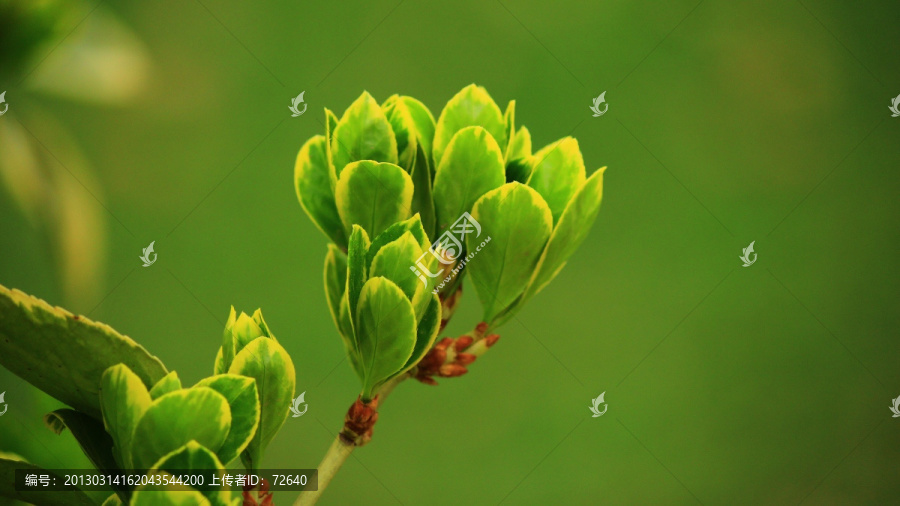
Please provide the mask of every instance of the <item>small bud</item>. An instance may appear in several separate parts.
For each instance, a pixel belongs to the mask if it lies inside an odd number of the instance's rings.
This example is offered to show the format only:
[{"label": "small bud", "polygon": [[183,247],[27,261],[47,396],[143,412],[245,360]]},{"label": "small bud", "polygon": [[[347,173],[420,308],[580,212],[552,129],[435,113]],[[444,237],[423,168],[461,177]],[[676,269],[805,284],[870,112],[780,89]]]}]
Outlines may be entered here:
[{"label": "small bud", "polygon": [[416,376],[416,379],[422,383],[425,384],[433,386],[437,386],[439,384],[434,379],[428,376]]},{"label": "small bud", "polygon": [[476,355],[469,353],[461,353],[457,355],[455,362],[462,365],[466,366],[472,363],[477,359]]},{"label": "small bud", "polygon": [[457,377],[467,373],[468,371],[466,367],[462,365],[453,363],[454,364],[447,364],[440,367],[439,371],[439,375],[443,377]]},{"label": "small bud", "polygon": [[465,335],[456,339],[454,346],[457,351],[462,351],[466,349],[471,345],[474,340],[471,336]]},{"label": "small bud", "polygon": [[435,349],[441,350],[445,350],[453,343],[453,339],[449,337],[445,337],[440,341],[438,343],[435,347]]},{"label": "small bud", "polygon": [[225,371],[229,368],[235,356],[250,342],[259,337],[274,338],[264,320],[260,309],[257,309],[251,317],[242,311],[238,316],[232,306],[223,335],[223,364]]},{"label": "small bud", "polygon": [[379,398],[377,396],[366,404],[360,397],[349,409],[345,417],[344,427],[341,433],[342,440],[349,441],[358,446],[361,446],[370,440],[374,426],[378,419],[378,414],[376,410]]},{"label": "small bud", "polygon": [[501,337],[497,334],[491,334],[484,339],[485,343],[485,344],[488,348],[492,347],[499,339]]},{"label": "small bud", "polygon": [[436,348],[431,352],[431,356],[428,365],[432,368],[436,368],[443,364],[446,360],[447,354],[445,349],[440,348]]},{"label": "small bud", "polygon": [[269,490],[269,486],[267,481],[264,477],[259,486],[256,499],[254,498],[252,493],[256,487],[255,485],[244,485],[242,493],[243,499],[242,506],[274,506],[272,493]]}]

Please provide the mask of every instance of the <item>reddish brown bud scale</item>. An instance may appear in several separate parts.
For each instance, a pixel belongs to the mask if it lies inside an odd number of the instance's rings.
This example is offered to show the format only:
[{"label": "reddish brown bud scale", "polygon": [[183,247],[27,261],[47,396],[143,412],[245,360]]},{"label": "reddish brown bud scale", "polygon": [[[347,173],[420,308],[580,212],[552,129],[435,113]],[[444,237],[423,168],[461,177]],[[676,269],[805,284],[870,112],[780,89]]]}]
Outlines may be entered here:
[{"label": "reddish brown bud scale", "polygon": [[462,365],[468,365],[472,363],[477,359],[476,355],[469,353],[461,353],[457,355],[455,362]]},{"label": "reddish brown bud scale", "polygon": [[474,339],[471,336],[465,335],[456,339],[454,346],[457,351],[462,351],[468,348],[473,343]]},{"label": "reddish brown bud scale", "polygon": [[491,334],[485,338],[485,344],[487,347],[491,347],[499,340],[500,336],[497,334]]},{"label": "reddish brown bud scale", "polygon": [[421,382],[425,384],[433,386],[437,386],[438,385],[437,381],[432,378],[428,376],[417,376],[416,379]]},{"label": "reddish brown bud scale", "polygon": [[341,434],[342,439],[354,445],[361,446],[368,442],[371,438],[374,426],[378,419],[378,414],[376,410],[379,398],[377,396],[367,403],[360,398],[349,408],[345,418],[344,428]]},{"label": "reddish brown bud scale", "polygon": [[462,375],[468,372],[465,366],[458,364],[447,364],[440,367],[439,371],[439,375],[445,377],[457,377]]},{"label": "reddish brown bud scale", "polygon": [[269,492],[269,485],[266,479],[264,477],[259,485],[260,489],[254,499],[252,492],[257,486],[251,485],[244,485],[242,494],[243,498],[242,506],[274,506],[273,497],[271,492]]}]

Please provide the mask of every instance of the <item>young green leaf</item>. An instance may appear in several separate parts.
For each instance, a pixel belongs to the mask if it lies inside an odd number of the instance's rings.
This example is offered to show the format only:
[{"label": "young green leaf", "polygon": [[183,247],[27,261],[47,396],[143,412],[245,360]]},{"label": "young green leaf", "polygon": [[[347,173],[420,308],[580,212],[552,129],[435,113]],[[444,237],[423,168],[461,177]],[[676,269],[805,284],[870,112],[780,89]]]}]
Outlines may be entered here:
[{"label": "young green leaf", "polygon": [[555,226],[548,242],[543,251],[526,290],[521,297],[499,315],[492,324],[496,327],[501,326],[511,318],[535,295],[552,281],[565,265],[567,260],[577,249],[587,236],[596,218],[602,198],[602,179],[606,166],[595,172],[582,186],[571,200]]},{"label": "young green leaf", "polygon": [[231,415],[228,403],[224,396],[209,387],[194,387],[169,393],[154,401],[139,420],[134,430],[132,449],[134,468],[149,469],[163,456],[194,440],[213,451],[218,451],[225,441],[231,425]]},{"label": "young green leaf", "polygon": [[439,332],[441,319],[441,304],[440,299],[437,294],[433,294],[429,290],[426,309],[423,312],[417,326],[416,342],[412,354],[405,364],[396,375],[404,373],[416,365],[422,359],[432,346]]},{"label": "young green leaf", "polygon": [[502,146],[504,154],[504,163],[508,158],[509,152],[515,133],[515,100],[511,100],[508,105],[504,113],[505,132],[507,141],[505,145]]},{"label": "young green leaf", "polygon": [[425,153],[421,146],[417,146],[416,149],[415,161],[411,171],[411,176],[414,186],[414,191],[412,203],[412,212],[420,216],[423,228],[425,232],[429,237],[433,235],[436,221],[433,194],[433,171],[430,165],[430,156]]},{"label": "young green leaf", "polygon": [[408,96],[403,96],[399,99],[407,108],[415,126],[417,134],[417,144],[424,152],[427,158],[431,160],[433,147],[433,139],[435,134],[436,122],[432,113],[423,103],[416,99]]},{"label": "young green leaf", "polygon": [[[214,453],[194,440],[189,442],[159,459],[147,474],[151,477],[169,475],[177,476],[182,474],[186,471],[220,471],[218,479],[221,483],[225,470],[225,466]],[[228,506],[231,502],[231,492],[225,489],[213,489],[200,492],[214,506]],[[136,495],[143,491],[140,486],[136,491]]]},{"label": "young green leaf", "polygon": [[[251,441],[241,455],[242,461],[247,469],[254,470],[259,469],[264,451],[288,417],[295,386],[295,370],[290,356],[275,340],[259,337],[246,346],[236,357],[230,368],[228,373],[245,376],[255,379],[260,401],[260,422],[257,430]],[[213,451],[218,449],[204,444]]]},{"label": "young green leaf", "polygon": [[262,336],[268,337],[273,340],[278,341],[265,321],[260,308],[257,308],[254,312],[252,316],[253,321],[256,322],[259,327],[262,331]]},{"label": "young green leaf", "polygon": [[368,276],[368,265],[367,259],[370,246],[369,236],[362,227],[354,224],[350,239],[348,258],[348,269],[347,286],[349,315],[354,333],[354,348],[358,350],[357,322],[355,317],[361,290]]},{"label": "young green leaf", "polygon": [[506,157],[506,181],[511,182],[516,181],[525,184],[531,174],[530,160],[532,155],[532,146],[530,133],[527,128],[523,126],[516,132],[511,141],[507,150]]},{"label": "young green leaf", "polygon": [[465,212],[470,211],[475,202],[485,193],[501,186],[505,180],[502,152],[497,143],[488,131],[478,126],[460,129],[449,143],[438,167],[434,182],[434,197],[437,220],[437,231],[444,231]]},{"label": "young green leaf", "polygon": [[334,153],[332,147],[334,143],[334,135],[333,135],[338,123],[338,119],[334,113],[327,108],[325,108],[326,136],[326,159],[328,166],[329,179],[331,188],[333,193],[337,180],[337,171],[334,162]]},{"label": "young green leaf", "polygon": [[369,277],[381,276],[395,283],[411,301],[416,292],[417,286],[421,284],[416,274],[410,268],[423,252],[418,242],[410,232],[405,232],[400,238],[383,246],[375,256],[372,262]]},{"label": "young green leaf", "polygon": [[362,226],[370,237],[375,237],[393,223],[409,218],[414,188],[411,178],[403,169],[393,163],[381,163],[365,160],[351,163],[340,173],[335,192],[338,211],[346,232],[350,233],[354,224]]},{"label": "young green leaf", "polygon": [[402,368],[409,359],[415,346],[416,338],[416,318],[409,300],[398,286],[388,279],[381,277],[374,277],[367,281],[361,292],[357,314],[359,346],[361,363],[365,373],[362,395],[364,401],[372,400],[374,390],[381,384],[389,379]]},{"label": "young green leaf", "polygon": [[408,219],[395,223],[390,226],[384,231],[373,239],[366,255],[366,266],[370,267],[375,256],[383,246],[398,239],[407,232],[411,233],[423,250],[430,246],[429,237],[425,232],[424,228],[419,215],[415,215]]},{"label": "young green leaf", "polygon": [[435,121],[430,111],[420,102],[412,97],[393,95],[386,100],[382,107],[392,127],[397,143],[399,165],[411,173],[416,154],[416,150],[421,149],[430,156],[435,127]]},{"label": "young green leaf", "polygon": [[[526,287],[540,255],[551,233],[552,219],[549,207],[535,190],[519,183],[509,183],[487,193],[475,204],[472,214],[492,240],[467,267],[479,298],[484,308],[484,321],[491,323],[495,316],[522,294]],[[473,243],[468,243],[469,250],[478,246]],[[469,234],[467,241],[476,240]]]},{"label": "young green leaf", "polygon": [[396,95],[389,98],[382,107],[392,127],[397,143],[398,161],[398,165],[411,174],[413,165],[415,161],[415,153],[417,149],[417,136],[407,110],[402,104],[397,104]]},{"label": "young green leaf", "polygon": [[267,337],[268,335],[264,330],[257,318],[248,315],[242,311],[236,320],[234,325],[231,330],[231,333],[234,345],[235,354],[237,354],[246,346],[251,342],[259,337]]},{"label": "young green leaf", "polygon": [[227,372],[227,367],[225,363],[223,352],[223,347],[220,346],[217,352],[214,363],[214,374],[221,374]]},{"label": "young green leaf", "polygon": [[[406,158],[411,160],[410,154],[411,138],[415,141],[417,148],[423,150],[427,157],[431,159],[432,143],[435,132],[435,120],[429,109],[421,102],[412,97],[406,96],[393,95],[386,100],[382,107],[390,123],[395,134],[400,162],[404,160],[404,153],[406,153]],[[403,165],[408,171],[410,166]]]},{"label": "young green leaf", "polygon": [[445,151],[454,135],[460,130],[469,126],[481,126],[489,132],[499,146],[506,146],[507,142],[506,133],[506,125],[499,108],[484,88],[471,84],[455,95],[447,104],[442,111],[436,125],[433,146],[434,165],[439,167]]},{"label": "young green leaf", "polygon": [[124,364],[119,364],[108,369],[102,374],[99,398],[102,409],[102,417],[106,430],[112,437],[119,460],[120,465],[125,468],[134,468],[133,449],[134,432],[139,422],[153,403],[149,392],[141,379]]},{"label": "young green leaf", "polygon": [[235,308],[231,305],[229,314],[223,333],[223,343],[220,349],[222,360],[223,372],[226,371],[232,362],[237,350],[235,350],[234,335],[234,328],[237,318]]},{"label": "young green leaf", "polygon": [[326,150],[327,142],[324,136],[319,135],[311,138],[303,145],[298,154],[295,165],[294,179],[296,193],[302,207],[314,224],[332,241],[339,246],[346,247],[347,240],[343,225],[337,211],[335,202],[334,189],[331,182]]},{"label": "young green leaf", "polygon": [[398,164],[397,143],[390,123],[379,105],[369,93],[364,92],[345,112],[334,130],[331,143],[333,162],[336,169],[336,174],[339,178],[349,163],[362,160],[369,160]]},{"label": "young green leaf", "polygon": [[118,495],[114,493],[107,497],[100,506],[122,506],[126,504],[122,502]]},{"label": "young green leaf", "polygon": [[219,459],[226,465],[235,459],[247,447],[254,435],[259,425],[260,406],[256,384],[254,379],[249,377],[230,374],[223,374],[206,378],[197,383],[196,386],[209,387],[221,394],[228,402],[231,414],[231,423],[228,434],[222,446],[216,453]]},{"label": "young green leaf", "polygon": [[182,388],[180,380],[176,371],[172,371],[155,384],[150,390],[150,395],[152,399],[156,399],[165,394]]},{"label": "young green leaf", "polygon": [[584,183],[586,177],[584,164],[577,140],[571,137],[566,137],[543,148],[532,157],[532,170],[527,184],[538,192],[544,199],[551,210],[555,224],[572,197],[575,193]]},{"label": "young green leaf", "polygon": [[[223,340],[221,365],[217,365],[216,374],[227,372],[235,355],[239,352],[250,342],[259,337],[264,337],[276,339],[265,322],[260,309],[258,309],[250,316],[243,312],[238,317],[232,305],[223,333]],[[217,355],[217,363],[219,358]]]},{"label": "young green leaf", "polygon": [[544,288],[556,275],[568,259],[578,248],[587,236],[598,214],[602,198],[603,182],[603,176],[606,166],[595,172],[580,188],[568,204],[559,219],[542,254],[537,268],[534,273],[526,294],[526,300]]},{"label": "young green leaf", "polygon": [[339,248],[329,243],[325,262],[324,275],[324,282],[326,298],[330,311],[336,326],[340,330],[340,302],[343,296],[346,286],[348,258]]},{"label": "young green leaf", "polygon": [[0,284],[0,365],[62,402],[80,411],[100,419],[99,389],[102,375],[106,369],[120,363],[126,364],[148,388],[166,375],[168,371],[158,359],[129,337],[120,334],[107,325],[76,315],[17,290],[10,290]]},{"label": "young green leaf", "polygon": [[345,292],[340,304],[338,329],[340,334],[352,367],[354,371],[362,382],[364,379],[364,372],[361,366],[356,341],[354,325],[351,321],[351,312],[349,308],[349,293]]}]

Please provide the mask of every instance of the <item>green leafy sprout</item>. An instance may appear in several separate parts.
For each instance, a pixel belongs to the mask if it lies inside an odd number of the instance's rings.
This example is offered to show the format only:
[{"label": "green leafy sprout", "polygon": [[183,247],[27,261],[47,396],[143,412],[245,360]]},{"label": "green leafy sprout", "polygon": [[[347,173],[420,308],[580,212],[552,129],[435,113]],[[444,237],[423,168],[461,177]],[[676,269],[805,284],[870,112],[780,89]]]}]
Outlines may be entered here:
[{"label": "green leafy sprout", "polygon": [[[398,383],[410,377],[434,385],[434,376],[451,377],[466,373],[466,366],[486,351],[499,337],[490,333],[512,318],[557,275],[587,235],[600,208],[604,167],[588,177],[577,140],[567,136],[533,153],[529,129],[515,126],[515,101],[502,112],[484,88],[472,84],[464,88],[447,103],[437,120],[425,105],[412,97],[395,95],[380,104],[365,91],[340,117],[325,108],[325,134],[312,137],[301,147],[295,163],[295,189],[303,210],[330,241],[325,260],[324,285],[329,308],[351,365],[361,384],[360,396],[348,412],[343,429],[319,468],[319,491],[301,494],[298,504],[314,504],[349,452],[370,441],[378,406]],[[483,321],[467,335],[434,343],[439,332],[448,322],[460,300],[463,279],[468,274],[483,308]],[[469,232],[457,247],[441,240],[461,217],[471,218],[489,238]],[[452,280],[436,286],[435,278]]]},{"label": "green leafy sprout", "polygon": [[[152,472],[203,470],[222,471],[239,457],[247,471],[259,470],[265,450],[287,418],[295,387],[295,371],[291,358],[275,338],[259,310],[251,316],[231,310],[212,374],[191,387],[184,387],[175,371],[170,371],[142,346],[106,325],[67,312],[21,292],[0,287],[0,364],[70,407],[53,411],[44,417],[45,424],[58,435],[68,428],[96,469],[113,473],[119,470],[148,469]],[[242,497],[231,497],[230,490],[195,492],[161,490],[122,485],[103,504],[206,504],[214,506],[242,505]],[[64,500],[47,491],[25,495],[13,489],[12,471],[26,464],[14,458],[0,458],[0,477],[9,474],[9,480],[0,480],[0,495],[39,504],[93,504],[82,492],[62,492]]]},{"label": "green leafy sprout", "polygon": [[[515,101],[502,112],[484,88],[470,84],[449,100],[436,121],[426,106],[412,97],[394,95],[380,105],[365,92],[339,117],[325,108],[325,134],[312,137],[301,147],[295,163],[294,182],[300,205],[329,241],[325,257],[324,284],[326,301],[352,368],[360,382],[360,395],[348,410],[343,427],[318,468],[318,490],[302,492],[296,504],[314,504],[353,449],[371,441],[378,407],[399,383],[411,377],[425,383],[461,375],[499,339],[494,331],[512,318],[557,275],[587,235],[600,209],[603,168],[588,177],[577,140],[566,137],[533,152],[529,129],[515,126]],[[193,469],[221,472],[238,459],[248,471],[259,470],[266,450],[287,418],[295,390],[295,366],[258,310],[251,315],[230,311],[211,375],[188,387],[140,344],[105,325],[68,312],[22,292],[0,286],[0,364],[68,406],[45,415],[45,425],[58,434],[68,429],[97,470],[148,469],[153,473]],[[251,494],[233,498],[230,491],[163,490],[121,485],[103,505],[219,505],[258,504]],[[461,300],[463,280],[468,275],[483,309],[482,321],[461,337],[437,339]],[[12,489],[12,480],[0,479],[0,495],[39,504],[94,504],[83,492],[27,494]],[[6,453],[0,456],[0,478],[10,477],[15,469],[38,469]],[[477,224],[478,232],[454,229],[460,219]],[[272,504],[272,497],[260,489],[260,504]]]}]

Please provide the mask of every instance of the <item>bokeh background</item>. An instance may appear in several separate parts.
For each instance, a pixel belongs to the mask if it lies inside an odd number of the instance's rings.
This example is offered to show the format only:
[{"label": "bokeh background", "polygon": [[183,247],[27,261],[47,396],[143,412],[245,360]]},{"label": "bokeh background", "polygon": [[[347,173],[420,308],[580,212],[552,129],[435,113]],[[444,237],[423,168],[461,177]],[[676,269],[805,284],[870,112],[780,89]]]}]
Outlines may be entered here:
[{"label": "bokeh background", "polygon": [[[269,4],[223,0],[136,2],[3,2],[5,15],[24,4],[46,9],[35,25],[0,21],[7,36],[26,29],[44,34],[31,46],[3,46],[0,92],[6,89],[9,112],[0,118],[0,281],[111,325],[142,343],[189,384],[210,373],[230,304],[247,313],[259,307],[296,364],[298,392],[306,391],[308,414],[287,422],[267,454],[266,468],[316,467],[359,391],[325,303],[321,279],[326,240],[303,214],[292,189],[293,160],[304,139],[324,131],[322,106],[340,113],[365,89],[380,101],[395,93],[416,96],[437,114],[455,92],[472,81],[486,87],[501,107],[515,98],[518,123],[529,127],[537,148],[569,134],[578,139],[589,171],[608,165],[603,206],[590,236],[556,280],[501,332],[499,344],[470,368],[469,375],[430,387],[408,381],[383,406],[373,442],[354,454],[323,497],[322,504],[889,504],[900,495],[900,423],[887,408],[900,392],[898,221],[900,206],[900,118],[891,118],[887,107],[900,90],[900,11],[894,1],[765,1],[583,2],[575,0],[288,2]],[[2,369],[0,383],[10,409],[0,420],[0,450],[17,452],[42,467],[87,467],[69,434],[53,435],[40,416],[60,405]],[[480,320],[480,307],[469,284],[461,307],[445,334],[460,335]],[[137,257],[154,240],[159,261],[145,269]],[[604,391],[608,413],[592,419],[587,406]],[[309,110],[291,119],[290,100],[303,90]],[[592,118],[589,105],[605,90],[608,114]],[[752,240],[759,260],[745,269],[738,256]],[[275,504],[290,504],[296,494],[282,492]]]}]

